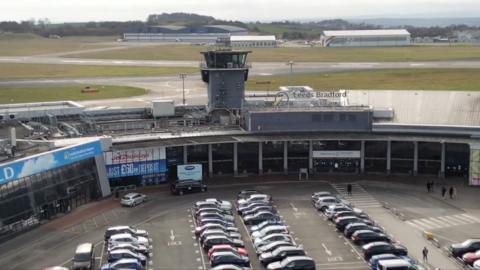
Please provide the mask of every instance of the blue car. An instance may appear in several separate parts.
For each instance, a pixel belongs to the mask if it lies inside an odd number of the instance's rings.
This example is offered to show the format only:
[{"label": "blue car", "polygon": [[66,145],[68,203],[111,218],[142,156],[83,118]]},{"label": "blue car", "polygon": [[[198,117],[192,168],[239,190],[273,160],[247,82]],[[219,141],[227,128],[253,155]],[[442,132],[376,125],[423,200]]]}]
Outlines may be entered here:
[{"label": "blue car", "polygon": [[140,262],[136,259],[120,259],[120,260],[110,263],[104,264],[101,268],[101,270],[108,270],[127,269],[138,270],[142,270],[142,266]]},{"label": "blue car", "polygon": [[116,250],[113,250],[108,253],[107,261],[110,263],[117,261],[121,259],[135,259],[139,261],[144,267],[146,264],[147,257],[144,255],[140,253],[134,252],[130,250],[124,249],[120,249]]},{"label": "blue car", "polygon": [[381,254],[373,256],[371,258],[369,261],[370,269],[373,270],[377,270],[377,268],[379,261],[384,260],[402,259],[408,262],[413,265],[416,264],[416,261],[408,256],[399,256],[392,254],[387,254]]}]

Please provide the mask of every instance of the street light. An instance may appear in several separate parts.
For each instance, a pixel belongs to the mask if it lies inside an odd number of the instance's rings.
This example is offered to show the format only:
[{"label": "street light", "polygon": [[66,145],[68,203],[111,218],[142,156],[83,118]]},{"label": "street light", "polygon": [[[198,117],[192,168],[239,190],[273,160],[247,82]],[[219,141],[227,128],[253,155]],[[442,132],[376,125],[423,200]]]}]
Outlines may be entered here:
[{"label": "street light", "polygon": [[187,74],[185,73],[180,73],[179,76],[181,80],[182,78],[182,82],[183,96],[183,104],[184,106],[186,102],[185,97],[185,79],[187,76]]},{"label": "street light", "polygon": [[289,83],[291,87],[292,85],[293,69],[293,67],[294,63],[295,64],[291,59],[288,63],[287,61],[287,65],[291,66],[290,67],[290,72]]}]

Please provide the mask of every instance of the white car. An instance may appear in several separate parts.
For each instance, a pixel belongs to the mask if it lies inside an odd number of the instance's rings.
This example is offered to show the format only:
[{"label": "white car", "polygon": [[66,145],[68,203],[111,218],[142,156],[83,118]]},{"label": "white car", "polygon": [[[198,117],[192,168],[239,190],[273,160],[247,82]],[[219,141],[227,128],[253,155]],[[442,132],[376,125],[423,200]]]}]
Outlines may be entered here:
[{"label": "white car", "polygon": [[149,247],[149,241],[147,238],[139,236],[134,236],[130,234],[126,233],[121,233],[123,234],[119,234],[113,235],[111,236],[108,242],[110,247],[111,246],[121,243],[130,243],[136,245],[141,245],[147,247]]},{"label": "white car", "polygon": [[217,208],[229,211],[233,210],[232,209],[232,205],[229,201],[214,199],[210,198],[203,201],[200,201],[196,202],[194,206],[196,211],[203,208]]},{"label": "white car", "polygon": [[480,269],[480,260],[478,260],[474,262],[473,267],[475,269]]},{"label": "white car", "polygon": [[252,239],[261,238],[266,236],[267,235],[277,233],[283,233],[288,234],[288,230],[287,226],[283,225],[271,225],[269,226],[268,226],[259,231],[253,231],[251,235]]},{"label": "white car", "polygon": [[241,199],[237,201],[238,205],[243,205],[255,202],[270,202],[271,200],[271,196],[266,194],[253,194],[248,197],[249,198],[243,199]]},{"label": "white car", "polygon": [[257,251],[261,246],[263,246],[272,242],[279,241],[284,241],[292,243],[294,243],[293,239],[289,234],[281,233],[275,233],[273,234],[267,235],[262,238],[256,238],[253,242],[254,247]]},{"label": "white car", "polygon": [[128,193],[122,197],[121,202],[120,200],[121,205],[126,206],[133,207],[137,205],[146,201],[147,200],[147,196],[145,194],[137,193]]},{"label": "white car", "polygon": [[313,203],[315,203],[315,202],[318,198],[323,197],[333,196],[330,192],[326,191],[319,191],[321,192],[316,192],[312,193],[311,198]]},{"label": "white car", "polygon": [[318,199],[315,203],[315,208],[318,210],[324,211],[325,210],[331,205],[340,204],[342,203],[342,200],[332,196],[333,197],[322,197]]}]

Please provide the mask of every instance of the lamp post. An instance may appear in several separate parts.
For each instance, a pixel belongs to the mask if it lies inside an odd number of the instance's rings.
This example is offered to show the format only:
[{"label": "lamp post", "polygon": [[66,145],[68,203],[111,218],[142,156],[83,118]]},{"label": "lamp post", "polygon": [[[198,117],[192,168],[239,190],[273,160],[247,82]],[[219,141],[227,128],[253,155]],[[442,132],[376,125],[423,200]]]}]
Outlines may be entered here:
[{"label": "lamp post", "polygon": [[182,82],[183,96],[183,104],[184,106],[186,102],[185,97],[185,79],[187,76],[187,74],[185,73],[180,73],[179,76],[181,80],[182,78]]},{"label": "lamp post", "polygon": [[287,61],[287,65],[291,66],[290,67],[290,72],[289,83],[291,87],[292,85],[293,69],[293,67],[294,63],[295,64],[291,59],[288,63]]}]

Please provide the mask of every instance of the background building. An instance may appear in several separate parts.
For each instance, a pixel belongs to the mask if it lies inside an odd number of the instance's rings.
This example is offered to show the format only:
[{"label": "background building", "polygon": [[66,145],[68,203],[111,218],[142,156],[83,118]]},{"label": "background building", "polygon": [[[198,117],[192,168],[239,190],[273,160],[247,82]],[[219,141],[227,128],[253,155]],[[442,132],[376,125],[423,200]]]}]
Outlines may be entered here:
[{"label": "background building", "polygon": [[323,31],[320,38],[321,44],[325,47],[362,47],[379,46],[377,47],[386,46],[406,46],[410,44],[411,35],[406,29],[383,29],[381,30],[352,30],[330,31]]},{"label": "background building", "polygon": [[269,47],[267,48],[277,47],[277,41],[275,36],[273,35],[268,35],[266,36],[231,36],[230,39],[230,43],[232,47]]}]

